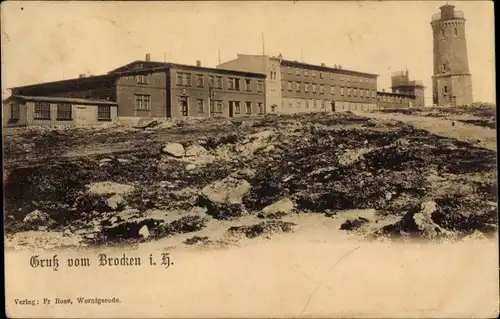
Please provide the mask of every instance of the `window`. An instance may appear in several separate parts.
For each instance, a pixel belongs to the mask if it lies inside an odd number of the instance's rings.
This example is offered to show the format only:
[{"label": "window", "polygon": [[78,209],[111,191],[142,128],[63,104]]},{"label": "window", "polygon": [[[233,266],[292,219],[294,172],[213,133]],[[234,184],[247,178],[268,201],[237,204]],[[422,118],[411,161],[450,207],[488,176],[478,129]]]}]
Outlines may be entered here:
[{"label": "window", "polygon": [[324,109],[325,109],[325,102],[323,99],[321,102],[321,108]]},{"label": "window", "polygon": [[216,102],[216,107],[215,112],[220,113],[224,112],[223,111],[223,101],[219,100],[217,101]]},{"label": "window", "polygon": [[334,77],[334,73],[331,73],[330,75],[330,79],[334,80],[332,79],[336,78]]},{"label": "window", "polygon": [[316,84],[312,84],[312,92],[315,93],[316,93]]},{"label": "window", "polygon": [[304,70],[304,76],[307,77],[308,77],[308,71],[306,70]]},{"label": "window", "polygon": [[449,69],[448,68],[446,61],[445,63],[443,63],[442,67],[442,71],[445,72]]},{"label": "window", "polygon": [[197,77],[197,86],[200,87],[204,87],[204,79],[203,75],[199,74]]},{"label": "window", "polygon": [[317,100],[313,100],[313,108],[317,108]]},{"label": "window", "polygon": [[344,87],[342,87],[341,86],[340,91],[341,96],[344,96]]},{"label": "window", "polygon": [[360,89],[360,97],[363,97],[363,91],[364,93],[363,89]]},{"label": "window", "polygon": [[299,92],[301,91],[300,86],[300,82],[297,82],[296,85],[296,91]]},{"label": "window", "polygon": [[292,68],[288,68],[288,74],[291,75],[293,74]]},{"label": "window", "polygon": [[138,84],[148,84],[148,76],[144,74],[139,74],[137,75],[136,76],[136,80]]},{"label": "window", "polygon": [[209,86],[212,87],[214,86],[214,77],[213,76],[209,76]]},{"label": "window", "polygon": [[247,91],[251,91],[251,81],[250,79],[246,79],[245,82],[245,90]]},{"label": "window", "polygon": [[309,84],[307,83],[305,83],[304,87],[304,91],[307,92],[309,92]]},{"label": "window", "polygon": [[347,90],[347,95],[350,96],[351,96],[351,90],[349,87]]},{"label": "window", "polygon": [[446,94],[448,93],[448,86],[445,85],[443,89],[445,95]]},{"label": "window", "polygon": [[372,98],[375,98],[376,96],[376,91],[372,91]]},{"label": "window", "polygon": [[296,71],[296,76],[300,76],[300,71],[298,68]]},{"label": "window", "polygon": [[188,73],[182,73],[178,72],[177,75],[177,85],[182,86],[190,86],[191,84],[191,75]]},{"label": "window", "polygon": [[20,108],[19,104],[15,103],[11,104],[11,119],[16,120],[20,119]]},{"label": "window", "polygon": [[234,113],[239,114],[241,113],[241,109],[240,102],[238,101],[231,101],[229,102],[230,104],[230,108],[232,107],[234,111]]},{"label": "window", "polygon": [[111,111],[110,106],[103,105],[99,105],[98,108],[98,112],[97,116],[98,120],[104,121],[108,121],[111,120]]},{"label": "window", "polygon": [[322,80],[324,78],[324,74],[321,72],[320,71],[319,75]]},{"label": "window", "polygon": [[51,118],[50,109],[50,104],[45,102],[36,102],[35,107],[35,119],[49,119]]},{"label": "window", "polygon": [[330,88],[330,92],[333,96],[335,93],[335,86],[332,85]]},{"label": "window", "polygon": [[281,82],[281,90],[284,91],[284,84],[285,83]]},{"label": "window", "polygon": [[444,38],[445,36],[445,30],[443,29],[441,29],[441,37]]},{"label": "window", "polygon": [[240,89],[240,80],[236,78],[228,78],[228,90],[234,90],[239,91]]},{"label": "window", "polygon": [[202,99],[197,99],[197,112],[199,113],[203,113],[204,111],[204,100]]},{"label": "window", "polygon": [[288,91],[292,91],[292,82],[289,81],[288,84]]},{"label": "window", "polygon": [[222,89],[222,77],[218,77],[220,76],[216,77],[216,80],[215,87],[219,89]]},{"label": "window", "polygon": [[263,114],[264,113],[263,104],[262,102],[258,102],[258,110],[259,114]]},{"label": "window", "polygon": [[323,94],[324,94],[324,86],[322,85],[320,85],[320,93]]},{"label": "window", "polygon": [[458,36],[458,29],[456,28],[454,28],[454,35],[457,36]]},{"label": "window", "polygon": [[297,108],[301,108],[301,101],[299,100],[297,100]]},{"label": "window", "polygon": [[144,111],[148,111],[151,109],[150,100],[150,96],[148,95],[142,95],[136,94],[135,97],[136,104],[135,106],[136,110]]},{"label": "window", "polygon": [[246,102],[246,112],[247,114],[251,114],[252,112],[252,102]]},{"label": "window", "polygon": [[57,120],[71,120],[72,118],[72,108],[71,104],[65,103],[60,103],[62,104],[57,104]]},{"label": "window", "polygon": [[305,108],[309,108],[310,106],[310,100],[305,100]]},{"label": "window", "polygon": [[259,92],[263,92],[263,82],[259,80],[258,82],[257,80],[257,91]]}]

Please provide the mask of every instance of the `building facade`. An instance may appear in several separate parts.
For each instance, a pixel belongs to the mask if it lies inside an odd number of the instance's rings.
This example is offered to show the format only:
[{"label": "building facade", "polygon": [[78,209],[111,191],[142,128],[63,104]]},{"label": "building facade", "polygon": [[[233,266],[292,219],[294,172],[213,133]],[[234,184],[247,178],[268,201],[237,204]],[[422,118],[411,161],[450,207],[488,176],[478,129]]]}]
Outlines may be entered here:
[{"label": "building facade", "polygon": [[96,125],[108,122],[113,122],[117,120],[117,103],[109,101],[96,101],[74,98],[56,97],[30,96],[12,95],[4,102],[3,111],[3,123],[4,127],[15,126],[31,126],[54,125],[72,125],[77,126]]},{"label": "building facade", "polygon": [[378,106],[382,109],[410,108],[415,107],[415,103],[416,103],[418,99],[415,95],[400,93],[392,92],[379,91],[377,94],[377,102]]},{"label": "building facade", "polygon": [[[87,105],[96,104],[113,104],[116,116],[120,118],[172,118],[195,117],[234,117],[262,115],[266,113],[265,107],[266,75],[262,74],[246,72],[177,64],[171,63],[151,62],[147,57],[146,61],[136,61],[113,70],[104,75],[18,87],[11,89],[13,97],[23,97],[24,101],[30,101],[39,98],[51,99],[56,98],[79,99],[78,103]],[[74,117],[82,112],[74,110],[70,119],[65,119],[65,123],[81,123]],[[19,102],[15,98],[5,103],[4,110]],[[37,112],[27,107],[26,112]],[[87,124],[95,124],[88,118]],[[40,120],[37,124],[49,124]],[[36,123],[28,121],[27,125]]]},{"label": "building facade", "polygon": [[472,84],[471,75],[469,71],[465,29],[465,18],[463,12],[456,10],[453,5],[446,4],[440,7],[440,12],[433,15],[431,23],[433,35],[434,74],[432,78],[433,88],[433,103],[439,106],[452,106],[469,105],[473,102]]},{"label": "building facade", "polygon": [[400,71],[392,73],[391,82],[392,86],[391,87],[393,93],[397,93],[407,95],[412,99],[412,107],[419,108],[425,107],[424,90],[425,88],[422,81],[414,80],[411,81],[409,78],[409,74],[408,69],[404,71]]},{"label": "building facade", "polygon": [[369,110],[377,108],[377,75],[373,74],[342,69],[341,67],[328,67],[324,65],[315,65],[288,60],[284,60],[281,55],[277,57],[238,54],[236,59],[220,64],[217,68],[229,68],[234,70],[258,72],[267,75],[266,82],[266,108],[268,113],[280,113],[284,114],[310,112],[325,112],[355,110]]}]

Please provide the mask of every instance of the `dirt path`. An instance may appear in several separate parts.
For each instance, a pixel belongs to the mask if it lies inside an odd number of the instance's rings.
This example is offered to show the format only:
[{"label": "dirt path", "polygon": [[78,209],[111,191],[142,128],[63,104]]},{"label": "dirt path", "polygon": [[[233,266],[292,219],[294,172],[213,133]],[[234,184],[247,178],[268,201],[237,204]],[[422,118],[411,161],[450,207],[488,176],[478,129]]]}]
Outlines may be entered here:
[{"label": "dirt path", "polygon": [[456,121],[452,124],[453,120],[447,119],[421,116],[390,113],[369,113],[355,112],[356,115],[368,117],[379,120],[393,120],[403,122],[411,125],[419,129],[427,130],[431,133],[444,137],[447,137],[471,143],[483,148],[496,151],[496,130],[489,128],[466,124]]}]

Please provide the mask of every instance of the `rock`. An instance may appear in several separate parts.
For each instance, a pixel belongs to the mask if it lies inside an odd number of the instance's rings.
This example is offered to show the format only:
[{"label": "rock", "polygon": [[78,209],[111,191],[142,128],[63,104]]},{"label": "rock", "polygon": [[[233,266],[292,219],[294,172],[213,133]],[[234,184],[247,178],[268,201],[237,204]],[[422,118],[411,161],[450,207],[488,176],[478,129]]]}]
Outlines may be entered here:
[{"label": "rock", "polygon": [[162,148],[162,152],[177,158],[183,157],[185,155],[185,151],[183,145],[179,143],[167,143],[163,149]]},{"label": "rock", "polygon": [[190,144],[185,150],[185,156],[190,157],[195,157],[204,155],[208,153],[206,149],[200,145],[198,144]]},{"label": "rock", "polygon": [[249,238],[254,238],[263,235],[267,235],[269,236],[273,234],[285,232],[293,232],[296,225],[295,223],[273,220],[271,221],[264,221],[260,223],[250,226],[234,226],[229,228],[228,231],[231,234],[243,234]]},{"label": "rock", "polygon": [[204,236],[203,237],[197,236],[193,236],[193,237],[186,239],[183,243],[187,245],[203,244],[207,244],[211,242],[210,241],[208,237]]},{"label": "rock", "polygon": [[385,194],[385,198],[387,201],[391,200],[392,196],[392,193],[388,192]]},{"label": "rock", "polygon": [[46,213],[42,212],[39,210],[35,210],[28,214],[27,214],[23,220],[23,222],[29,225],[34,226],[43,226],[51,220],[50,216]]},{"label": "rock", "polygon": [[246,180],[242,179],[237,179],[230,176],[222,180],[217,181],[203,188],[201,192],[207,198],[212,201],[220,203],[241,204],[243,197],[251,190],[251,186]]},{"label": "rock", "polygon": [[262,213],[265,215],[280,213],[288,214],[289,213],[294,209],[294,203],[288,198],[284,198],[262,209]]},{"label": "rock", "polygon": [[266,130],[249,135],[240,145],[237,146],[237,151],[242,153],[248,155],[252,154],[258,150],[264,149],[270,145],[268,144],[276,133],[270,130]]},{"label": "rock", "polygon": [[134,191],[135,187],[130,185],[129,185],[105,181],[107,182],[100,182],[94,183],[88,186],[88,193],[95,195],[101,196],[117,194],[120,195],[125,195]]},{"label": "rock", "polygon": [[121,195],[116,194],[114,195],[113,195],[109,198],[106,201],[107,204],[111,209],[116,210],[121,206],[123,205],[125,200],[124,199]]},{"label": "rock", "polygon": [[400,138],[394,142],[394,145],[398,147],[409,147],[410,145],[410,144],[409,140],[408,140],[404,138]]},{"label": "rock", "polygon": [[198,167],[194,164],[188,164],[185,169],[187,170],[187,171],[196,169]]},{"label": "rock", "polygon": [[369,221],[368,219],[361,217],[359,217],[355,219],[349,219],[340,225],[340,230],[354,230],[359,228]]},{"label": "rock", "polygon": [[148,225],[145,225],[141,227],[139,231],[139,235],[140,235],[144,238],[148,238],[150,235],[149,230],[147,226]]}]

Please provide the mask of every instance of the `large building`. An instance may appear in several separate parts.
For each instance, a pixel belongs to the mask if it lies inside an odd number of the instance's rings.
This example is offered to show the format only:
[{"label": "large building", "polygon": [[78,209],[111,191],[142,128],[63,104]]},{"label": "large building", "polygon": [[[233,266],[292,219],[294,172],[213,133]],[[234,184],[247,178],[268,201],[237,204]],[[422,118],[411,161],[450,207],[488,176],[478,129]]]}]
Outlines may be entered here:
[{"label": "large building", "polygon": [[326,112],[350,110],[370,110],[377,108],[377,75],[369,73],[344,69],[340,66],[329,67],[324,64],[316,65],[283,59],[281,55],[277,57],[238,54],[236,59],[220,64],[217,68],[257,72],[267,75],[266,82],[266,108],[268,113]]},{"label": "large building", "polygon": [[431,23],[433,34],[434,74],[432,78],[433,88],[433,103],[439,106],[451,106],[470,105],[473,99],[471,75],[469,71],[465,30],[465,24],[466,20],[462,11],[455,10],[453,5],[446,4],[440,7],[440,12],[433,15]]},{"label": "large building", "polygon": [[[71,124],[95,124],[100,121],[116,120],[116,118],[138,117],[145,118],[220,117],[234,117],[260,115],[265,114],[265,74],[202,67],[200,63],[194,66],[171,63],[151,62],[148,54],[146,60],[133,62],[102,75],[11,88],[12,96],[4,103],[3,110],[4,117],[3,122],[8,125]],[[103,118],[104,108],[110,109],[106,114],[111,114]],[[58,115],[64,113],[64,119]]]},{"label": "large building", "polygon": [[393,73],[391,79],[391,89],[393,93],[407,95],[412,98],[409,102],[409,107],[421,108],[425,107],[424,90],[425,88],[422,81],[416,80],[410,80],[408,70],[403,71],[398,71]]}]

